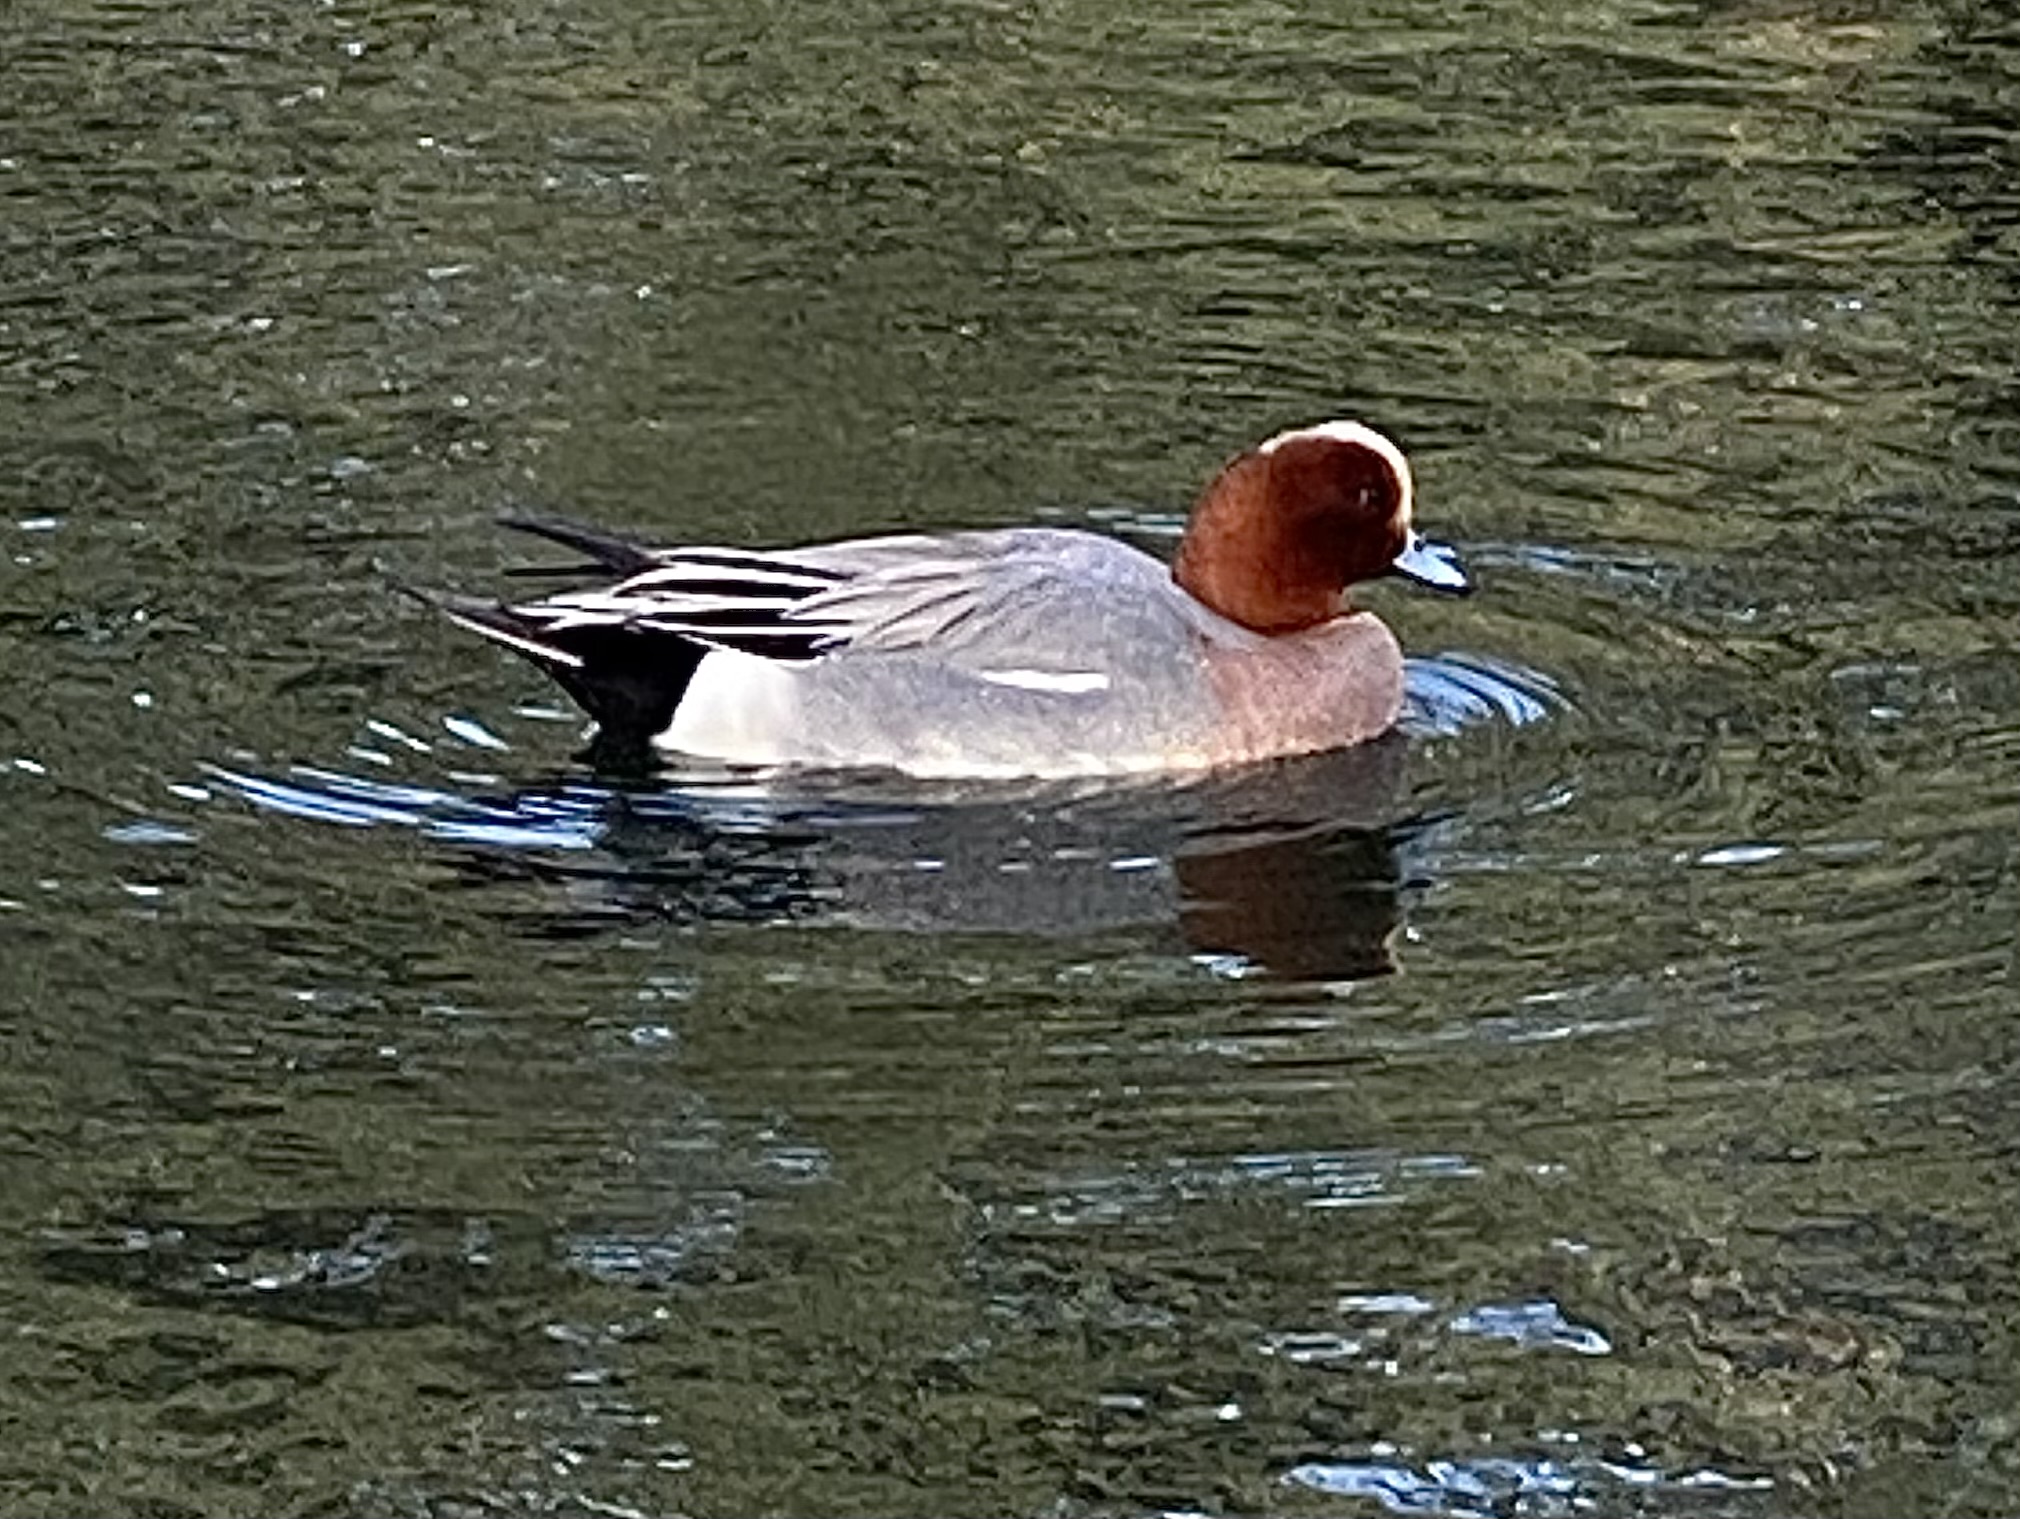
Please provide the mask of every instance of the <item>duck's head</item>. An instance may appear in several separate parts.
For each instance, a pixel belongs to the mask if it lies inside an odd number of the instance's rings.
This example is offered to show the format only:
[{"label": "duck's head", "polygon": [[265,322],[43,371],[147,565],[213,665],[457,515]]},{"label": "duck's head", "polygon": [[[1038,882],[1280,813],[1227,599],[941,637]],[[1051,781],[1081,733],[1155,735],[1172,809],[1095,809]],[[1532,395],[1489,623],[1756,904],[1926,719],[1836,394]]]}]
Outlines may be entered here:
[{"label": "duck's head", "polygon": [[1399,575],[1444,592],[1466,594],[1472,585],[1451,548],[1422,539],[1412,524],[1412,475],[1402,451],[1384,435],[1355,421],[1330,421],[1278,434],[1229,462],[1210,483],[1194,508],[1174,569],[1176,581],[1196,599],[1233,621],[1261,633],[1290,633],[1325,622],[1345,611],[1347,587],[1387,575]]}]

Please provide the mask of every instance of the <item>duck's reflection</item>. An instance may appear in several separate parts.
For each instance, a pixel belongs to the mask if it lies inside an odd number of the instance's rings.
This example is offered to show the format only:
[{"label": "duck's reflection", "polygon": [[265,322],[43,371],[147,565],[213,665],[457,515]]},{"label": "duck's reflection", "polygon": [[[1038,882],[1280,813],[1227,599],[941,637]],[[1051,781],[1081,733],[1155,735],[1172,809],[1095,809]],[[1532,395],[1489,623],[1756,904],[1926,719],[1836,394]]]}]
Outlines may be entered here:
[{"label": "duck's reflection", "polygon": [[1179,888],[1178,921],[1185,940],[1198,952],[1231,955],[1280,975],[1311,980],[1364,979],[1396,969],[1391,940],[1401,921],[1399,877],[1393,840],[1387,829],[1321,825],[1293,835],[1249,841],[1208,840],[1217,847],[1184,846],[1173,859]]},{"label": "duck's reflection", "polygon": [[693,777],[636,789],[560,783],[487,798],[385,784],[323,771],[297,771],[285,781],[218,771],[242,795],[266,808],[354,823],[405,823],[462,846],[473,877],[535,877],[559,887],[547,927],[572,935],[641,919],[819,922],[887,931],[992,934],[1054,939],[1148,933],[1155,948],[1224,960],[1229,967],[1311,979],[1361,979],[1394,969],[1391,941],[1401,916],[1396,842],[1406,744],[1396,739],[1306,759],[1197,778],[1186,783],[957,787],[858,778],[756,783],[747,778]]},{"label": "duck's reflection", "polygon": [[1399,920],[1398,872],[1387,826],[1399,803],[1404,745],[1367,746],[1310,760],[1206,778],[1184,787],[1112,787],[953,801],[835,827],[823,856],[836,914],[870,927],[1062,937],[1159,928],[1166,948],[1223,957],[1284,974],[1327,979],[1371,976],[1393,968],[1388,942]]}]

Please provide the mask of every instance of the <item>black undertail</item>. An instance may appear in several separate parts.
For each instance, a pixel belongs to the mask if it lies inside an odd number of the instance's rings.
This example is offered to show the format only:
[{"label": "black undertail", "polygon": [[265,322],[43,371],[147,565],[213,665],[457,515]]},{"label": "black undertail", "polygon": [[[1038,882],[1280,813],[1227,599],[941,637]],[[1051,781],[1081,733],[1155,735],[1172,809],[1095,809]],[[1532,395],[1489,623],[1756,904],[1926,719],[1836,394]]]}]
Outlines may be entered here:
[{"label": "black undertail", "polygon": [[667,727],[707,649],[678,635],[636,627],[599,625],[553,630],[507,605],[480,599],[406,588],[462,626],[515,650],[554,680],[597,725],[586,758],[599,769],[628,772],[649,771],[656,763],[652,740]]}]

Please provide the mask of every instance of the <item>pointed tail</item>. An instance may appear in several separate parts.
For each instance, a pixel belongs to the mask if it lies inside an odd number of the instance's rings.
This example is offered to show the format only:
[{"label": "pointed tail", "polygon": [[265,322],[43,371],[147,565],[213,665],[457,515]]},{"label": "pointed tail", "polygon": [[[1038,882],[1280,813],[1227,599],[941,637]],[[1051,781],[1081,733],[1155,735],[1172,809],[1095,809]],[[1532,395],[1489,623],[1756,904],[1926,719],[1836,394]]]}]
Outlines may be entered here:
[{"label": "pointed tail", "polygon": [[597,625],[555,629],[507,604],[403,585],[400,591],[438,610],[456,624],[515,651],[551,676],[598,725],[595,753],[631,768],[640,756],[650,755],[652,738],[665,731],[707,649],[680,636],[640,627]]},{"label": "pointed tail", "polygon": [[658,567],[661,561],[653,551],[586,526],[563,519],[530,515],[508,514],[499,519],[500,525],[551,541],[586,555],[594,565],[623,579]]}]

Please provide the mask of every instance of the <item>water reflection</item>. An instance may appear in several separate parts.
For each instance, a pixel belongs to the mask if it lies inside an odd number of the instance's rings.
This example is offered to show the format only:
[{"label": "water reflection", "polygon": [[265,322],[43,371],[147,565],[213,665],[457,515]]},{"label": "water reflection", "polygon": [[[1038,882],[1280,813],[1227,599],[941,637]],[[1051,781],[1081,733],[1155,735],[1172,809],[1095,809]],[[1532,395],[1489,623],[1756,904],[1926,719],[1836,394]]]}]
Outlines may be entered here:
[{"label": "water reflection", "polygon": [[210,779],[260,809],[349,826],[398,825],[468,851],[462,861],[472,880],[535,877],[556,886],[551,926],[559,933],[631,921],[795,921],[892,931],[1084,938],[1168,926],[1175,947],[1230,975],[1252,968],[1321,981],[1379,975],[1395,967],[1390,941],[1401,917],[1402,862],[1417,825],[1393,822],[1403,802],[1404,742],[1397,740],[1175,786],[1056,784],[1006,791],[810,779],[782,785],[731,779],[646,790],[567,781],[490,794],[376,780],[308,766],[278,777],[215,766]]},{"label": "water reflection", "polygon": [[40,1269],[55,1281],[113,1287],[144,1301],[171,1306],[224,1308],[258,1317],[331,1329],[433,1323],[451,1315],[470,1293],[485,1291],[483,1279],[513,1236],[523,1249],[530,1221],[407,1212],[328,1210],[256,1213],[227,1221],[139,1214],[93,1226],[45,1230],[38,1253]]}]

